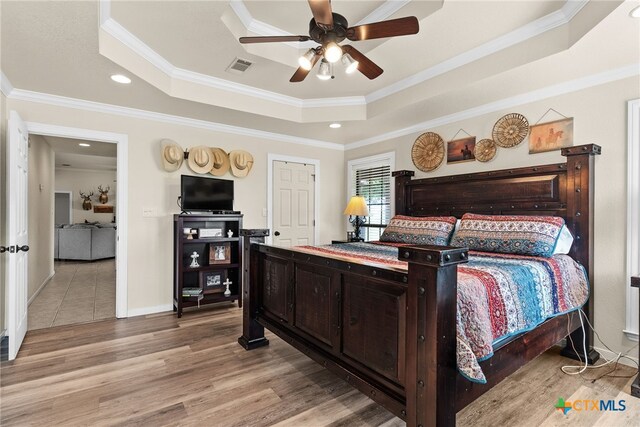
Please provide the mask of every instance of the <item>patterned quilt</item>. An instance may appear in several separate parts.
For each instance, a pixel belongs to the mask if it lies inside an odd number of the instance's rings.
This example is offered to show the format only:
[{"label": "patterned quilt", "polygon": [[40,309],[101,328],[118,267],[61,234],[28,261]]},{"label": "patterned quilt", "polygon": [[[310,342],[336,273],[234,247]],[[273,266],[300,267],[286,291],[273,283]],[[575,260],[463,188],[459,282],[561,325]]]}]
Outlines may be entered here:
[{"label": "patterned quilt", "polygon": [[[459,372],[469,380],[480,383],[486,383],[486,378],[478,363],[493,356],[493,346],[504,339],[531,330],[548,319],[580,308],[588,299],[589,288],[587,278],[583,268],[567,255],[556,255],[550,258],[469,251],[469,263],[458,265],[457,310],[457,363]],[[397,259],[398,245],[362,243],[350,243],[333,245],[296,247],[297,250],[349,260],[364,260],[385,266],[406,269],[408,264]]]}]

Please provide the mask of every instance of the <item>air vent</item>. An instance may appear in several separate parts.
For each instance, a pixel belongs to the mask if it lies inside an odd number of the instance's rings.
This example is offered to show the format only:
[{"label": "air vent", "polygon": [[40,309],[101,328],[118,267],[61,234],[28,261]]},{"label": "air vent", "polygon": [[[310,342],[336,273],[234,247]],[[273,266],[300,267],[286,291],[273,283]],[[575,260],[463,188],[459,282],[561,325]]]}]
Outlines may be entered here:
[{"label": "air vent", "polygon": [[244,73],[252,64],[253,63],[249,61],[244,59],[239,58],[235,58],[234,60],[229,66],[226,70],[226,71],[238,74]]}]

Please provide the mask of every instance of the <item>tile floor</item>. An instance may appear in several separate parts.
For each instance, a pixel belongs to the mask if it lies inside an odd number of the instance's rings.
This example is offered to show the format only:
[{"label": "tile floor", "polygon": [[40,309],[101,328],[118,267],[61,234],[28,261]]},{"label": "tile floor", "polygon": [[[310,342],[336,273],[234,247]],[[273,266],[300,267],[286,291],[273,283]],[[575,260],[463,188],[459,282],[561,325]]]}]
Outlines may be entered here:
[{"label": "tile floor", "polygon": [[115,259],[90,262],[55,261],[55,268],[56,273],[28,308],[28,329],[32,330],[115,317]]}]

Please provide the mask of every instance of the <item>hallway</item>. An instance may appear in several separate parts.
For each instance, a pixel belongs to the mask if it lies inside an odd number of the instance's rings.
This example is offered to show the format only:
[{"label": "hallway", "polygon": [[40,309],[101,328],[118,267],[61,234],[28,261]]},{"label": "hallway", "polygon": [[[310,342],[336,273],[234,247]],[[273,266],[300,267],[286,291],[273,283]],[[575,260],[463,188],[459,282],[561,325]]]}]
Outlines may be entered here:
[{"label": "hallway", "polygon": [[115,318],[116,281],[115,258],[92,262],[55,261],[55,268],[56,273],[28,308],[28,330],[32,330],[111,318]]}]

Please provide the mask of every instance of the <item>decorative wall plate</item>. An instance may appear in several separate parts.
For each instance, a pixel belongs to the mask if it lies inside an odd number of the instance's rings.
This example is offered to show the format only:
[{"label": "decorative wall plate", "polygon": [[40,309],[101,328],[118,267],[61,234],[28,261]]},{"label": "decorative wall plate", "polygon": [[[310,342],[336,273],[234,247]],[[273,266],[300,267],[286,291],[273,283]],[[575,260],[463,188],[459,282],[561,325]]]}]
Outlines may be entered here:
[{"label": "decorative wall plate", "polygon": [[529,124],[527,119],[522,114],[516,113],[510,113],[500,118],[495,124],[493,128],[492,137],[496,144],[501,147],[509,148],[519,145],[525,138],[529,131]]},{"label": "decorative wall plate", "polygon": [[439,134],[432,132],[427,132],[420,135],[416,140],[413,145],[411,153],[413,164],[420,170],[424,172],[428,172],[437,168],[444,161],[444,141]]},{"label": "decorative wall plate", "polygon": [[497,152],[497,146],[495,142],[491,139],[483,139],[477,142],[475,148],[475,157],[477,161],[483,162],[487,162],[493,159]]}]

